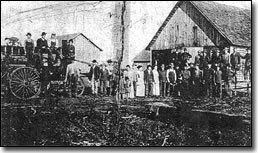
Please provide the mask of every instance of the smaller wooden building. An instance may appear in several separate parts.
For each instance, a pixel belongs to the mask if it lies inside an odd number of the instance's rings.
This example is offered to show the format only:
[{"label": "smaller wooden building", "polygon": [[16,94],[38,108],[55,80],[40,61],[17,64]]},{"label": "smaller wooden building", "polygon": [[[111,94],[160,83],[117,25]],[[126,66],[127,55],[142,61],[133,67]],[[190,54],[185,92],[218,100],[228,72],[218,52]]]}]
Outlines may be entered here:
[{"label": "smaller wooden building", "polygon": [[140,65],[143,66],[144,71],[146,69],[148,64],[152,64],[149,62],[151,62],[150,51],[146,50],[142,50],[139,54],[136,54],[138,55],[134,57],[133,61],[136,65]]},{"label": "smaller wooden building", "polygon": [[[100,56],[100,55],[103,50],[99,47],[92,41],[83,34],[81,33],[73,33],[75,34],[70,34],[57,36],[59,47],[64,47],[66,46],[68,41],[71,39],[73,40],[73,43],[75,47],[75,59],[80,61],[89,62],[90,62],[95,59],[96,60],[98,60]],[[86,64],[78,62],[76,62],[76,63],[81,70],[82,72],[87,73],[89,70],[89,66]]]}]

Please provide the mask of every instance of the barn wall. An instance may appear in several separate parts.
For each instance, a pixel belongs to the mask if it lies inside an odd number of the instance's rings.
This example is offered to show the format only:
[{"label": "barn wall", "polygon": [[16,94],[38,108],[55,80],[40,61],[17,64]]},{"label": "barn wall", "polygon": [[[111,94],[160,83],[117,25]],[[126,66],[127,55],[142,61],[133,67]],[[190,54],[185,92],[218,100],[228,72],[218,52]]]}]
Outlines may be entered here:
[{"label": "barn wall", "polygon": [[[153,50],[166,49],[172,49],[179,45],[183,43],[185,47],[199,47],[208,45],[209,46],[214,46],[214,44],[208,37],[192,19],[180,8],[179,7],[166,26],[161,33],[154,44],[153,45]],[[195,46],[194,44],[194,40],[193,27],[196,26],[197,28],[197,41]]]},{"label": "barn wall", "polygon": [[[100,57],[100,52],[98,48],[96,47],[84,37],[81,35],[80,35],[74,39],[75,53],[75,58],[78,60],[89,62],[90,62],[94,59],[96,59],[98,62]],[[89,68],[87,64],[79,63],[77,62],[78,67],[83,71],[81,72],[88,72],[89,70]]]}]

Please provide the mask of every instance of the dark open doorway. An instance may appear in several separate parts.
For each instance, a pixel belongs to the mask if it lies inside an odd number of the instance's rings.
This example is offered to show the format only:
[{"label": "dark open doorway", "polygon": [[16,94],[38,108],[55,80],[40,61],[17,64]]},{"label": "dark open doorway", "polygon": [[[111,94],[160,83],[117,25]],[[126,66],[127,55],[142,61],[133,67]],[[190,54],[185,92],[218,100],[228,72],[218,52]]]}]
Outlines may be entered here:
[{"label": "dark open doorway", "polygon": [[158,67],[161,68],[159,67],[163,64],[165,64],[165,66],[169,65],[172,62],[171,55],[172,50],[170,49],[166,49],[168,50],[153,50],[152,53],[152,64],[153,66],[157,64]]}]

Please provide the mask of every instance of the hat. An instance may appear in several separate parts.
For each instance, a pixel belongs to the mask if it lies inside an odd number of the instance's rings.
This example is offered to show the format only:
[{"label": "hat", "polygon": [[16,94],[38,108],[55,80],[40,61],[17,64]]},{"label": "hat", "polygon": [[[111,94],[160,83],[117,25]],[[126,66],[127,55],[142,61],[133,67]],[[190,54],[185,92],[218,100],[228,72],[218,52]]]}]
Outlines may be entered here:
[{"label": "hat", "polygon": [[112,60],[110,59],[106,61],[108,62],[106,63],[112,63]]},{"label": "hat", "polygon": [[97,61],[95,60],[92,61],[93,63],[97,63]]},{"label": "hat", "polygon": [[46,35],[48,33],[42,32],[41,36]]},{"label": "hat", "polygon": [[28,32],[26,35],[26,36],[30,35],[31,37],[31,33]]}]

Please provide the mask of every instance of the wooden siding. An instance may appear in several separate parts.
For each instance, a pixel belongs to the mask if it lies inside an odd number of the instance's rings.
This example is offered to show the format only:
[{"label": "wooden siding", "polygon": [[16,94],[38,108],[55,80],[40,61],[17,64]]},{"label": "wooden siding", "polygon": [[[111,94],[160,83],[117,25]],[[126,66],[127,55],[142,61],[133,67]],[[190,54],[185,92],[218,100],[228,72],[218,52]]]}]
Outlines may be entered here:
[{"label": "wooden siding", "polygon": [[[84,37],[81,34],[74,39],[75,53],[75,58],[78,60],[83,61],[90,62],[94,59],[98,60],[100,56],[100,52],[98,48],[96,47]],[[77,63],[78,67],[83,71],[81,72],[88,72],[89,70],[89,68],[87,64]]]},{"label": "wooden siding", "polygon": [[[200,27],[201,26],[198,26],[203,24],[204,25],[208,23],[201,23],[207,21],[203,18],[199,17],[194,17],[195,16],[197,11],[195,11],[193,7],[190,6],[186,7],[186,3],[182,3],[181,8],[178,8],[177,10],[166,26],[162,31],[157,40],[152,46],[153,50],[172,49],[179,45],[183,43],[185,47],[194,47],[194,42],[193,27],[196,26],[197,28],[197,46],[195,46],[195,47],[210,46],[214,46],[214,44],[211,40],[203,31]],[[189,15],[195,18],[196,20],[200,20],[200,24],[199,25],[195,23],[189,16]],[[209,26],[205,28],[210,31],[211,27]],[[185,9],[186,13],[183,11]]]}]

